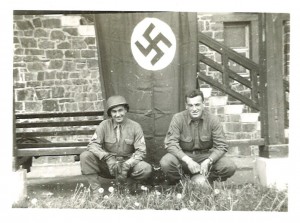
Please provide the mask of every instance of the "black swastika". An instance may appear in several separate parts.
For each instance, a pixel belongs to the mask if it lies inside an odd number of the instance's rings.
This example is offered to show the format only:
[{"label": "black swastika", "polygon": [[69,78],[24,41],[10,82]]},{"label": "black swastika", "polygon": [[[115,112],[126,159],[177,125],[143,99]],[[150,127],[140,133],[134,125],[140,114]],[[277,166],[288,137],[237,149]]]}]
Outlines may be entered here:
[{"label": "black swastika", "polygon": [[149,42],[149,44],[146,48],[141,45],[139,41],[136,41],[135,43],[138,48],[143,54],[145,56],[146,56],[152,51],[150,50],[155,50],[156,54],[152,59],[151,62],[152,65],[154,65],[163,57],[164,53],[158,46],[157,44],[161,41],[169,48],[173,45],[172,44],[164,35],[160,33],[153,39],[150,36],[150,34],[155,27],[152,23],[151,23],[144,33],[143,35],[145,39]]}]

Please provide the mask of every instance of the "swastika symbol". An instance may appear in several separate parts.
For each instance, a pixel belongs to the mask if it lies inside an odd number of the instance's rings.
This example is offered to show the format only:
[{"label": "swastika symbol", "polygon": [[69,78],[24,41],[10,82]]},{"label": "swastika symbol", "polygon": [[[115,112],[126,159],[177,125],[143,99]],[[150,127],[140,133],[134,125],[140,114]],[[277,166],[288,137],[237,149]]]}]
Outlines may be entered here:
[{"label": "swastika symbol", "polygon": [[152,58],[151,63],[153,65],[154,65],[164,56],[164,52],[158,47],[158,44],[161,40],[167,47],[171,48],[172,44],[162,33],[159,33],[153,40],[150,36],[151,33],[155,27],[153,23],[151,23],[144,33],[143,35],[145,39],[149,42],[149,44],[146,48],[138,41],[135,42],[135,43],[138,48],[143,54],[145,56],[147,56],[153,49],[156,53],[156,55]]},{"label": "swastika symbol", "polygon": [[131,48],[132,54],[136,62],[144,69],[149,70],[155,71],[163,69],[169,65],[173,61],[176,51],[176,38],[172,30],[168,24],[159,19],[155,18],[151,18],[147,17],[140,21],[134,28],[131,37]]}]

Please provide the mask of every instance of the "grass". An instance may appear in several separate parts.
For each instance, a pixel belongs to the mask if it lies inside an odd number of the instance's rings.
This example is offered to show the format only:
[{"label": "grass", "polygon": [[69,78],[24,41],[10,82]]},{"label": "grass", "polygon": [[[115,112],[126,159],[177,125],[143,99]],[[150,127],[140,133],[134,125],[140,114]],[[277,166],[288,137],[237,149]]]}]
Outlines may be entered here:
[{"label": "grass", "polygon": [[[90,195],[90,191],[88,186],[81,183],[66,188],[61,185],[52,186],[48,188],[48,192],[38,193],[34,191],[30,192],[26,200],[20,203],[12,205],[15,208],[48,208],[71,209],[118,209],[135,210],[139,209],[156,210],[194,210],[217,211],[265,211],[288,212],[288,195],[287,191],[279,191],[273,188],[266,188],[256,184],[230,185],[223,182],[215,183],[214,189],[204,189],[192,183],[187,179],[183,179],[179,184],[170,187],[155,185],[157,186],[141,185],[137,189],[137,194],[134,195],[126,188],[113,185],[100,191],[101,198],[97,200],[92,199]],[[109,188],[113,188],[113,192],[108,191]]]}]

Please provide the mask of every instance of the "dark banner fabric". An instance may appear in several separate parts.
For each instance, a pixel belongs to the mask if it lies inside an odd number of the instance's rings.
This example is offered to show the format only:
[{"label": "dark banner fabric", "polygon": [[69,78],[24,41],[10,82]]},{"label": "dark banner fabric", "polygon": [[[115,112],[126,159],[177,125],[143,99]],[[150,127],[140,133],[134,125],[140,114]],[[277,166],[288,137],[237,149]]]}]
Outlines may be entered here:
[{"label": "dark banner fabric", "polygon": [[101,13],[95,15],[95,25],[100,64],[101,81],[104,87],[104,94],[106,98],[112,95],[119,94],[124,96],[130,105],[129,117],[141,124],[146,138],[148,153],[148,159],[154,161],[158,161],[164,153],[163,145],[163,141],[173,114],[184,109],[184,95],[186,90],[196,88],[197,54],[197,18],[196,13],[167,12],[155,13],[114,13]]}]

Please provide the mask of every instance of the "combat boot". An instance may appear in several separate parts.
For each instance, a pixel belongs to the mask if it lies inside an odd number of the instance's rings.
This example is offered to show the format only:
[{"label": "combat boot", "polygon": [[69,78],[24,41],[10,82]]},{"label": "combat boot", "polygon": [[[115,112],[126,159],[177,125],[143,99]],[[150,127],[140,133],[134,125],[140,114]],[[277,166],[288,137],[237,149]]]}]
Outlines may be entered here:
[{"label": "combat boot", "polygon": [[88,182],[90,186],[91,191],[91,195],[93,199],[97,200],[97,199],[101,198],[101,194],[99,190],[101,187],[99,176],[96,174],[87,174],[89,175],[84,175]]}]

